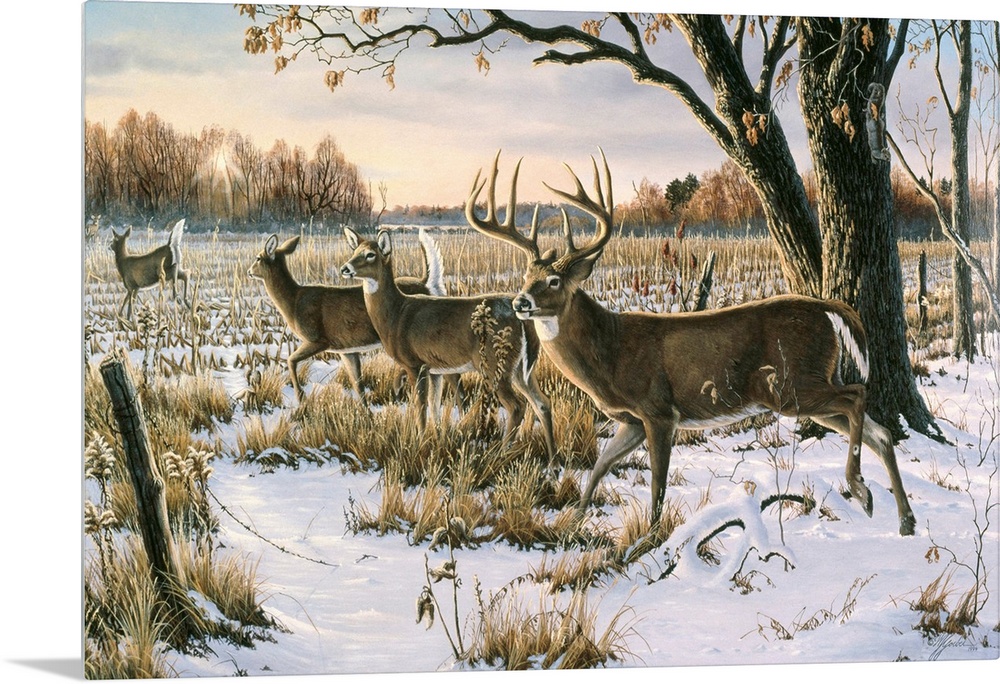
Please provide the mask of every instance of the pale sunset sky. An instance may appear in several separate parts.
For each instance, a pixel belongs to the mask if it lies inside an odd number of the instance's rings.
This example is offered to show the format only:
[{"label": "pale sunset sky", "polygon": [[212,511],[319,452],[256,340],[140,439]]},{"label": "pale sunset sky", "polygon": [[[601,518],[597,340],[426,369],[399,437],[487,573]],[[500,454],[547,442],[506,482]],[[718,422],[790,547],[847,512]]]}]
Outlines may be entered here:
[{"label": "pale sunset sky", "polygon": [[[561,162],[567,162],[586,178],[590,157],[603,147],[615,178],[615,200],[622,201],[633,195],[632,185],[645,177],[663,185],[673,178],[717,168],[726,157],[676,98],[661,88],[635,85],[625,69],[613,63],[570,67],[529,64],[544,49],[511,39],[505,49],[489,57],[492,67],[487,75],[477,72],[470,47],[430,50],[413,48],[398,59],[394,91],[374,72],[347,75],[346,84],[333,94],[322,84],[327,67],[307,53],[276,76],[272,55],[252,56],[242,50],[243,32],[252,23],[227,3],[92,2],[84,3],[84,117],[113,127],[126,110],[153,111],[181,132],[196,132],[211,124],[250,135],[256,146],[267,151],[279,138],[310,151],[328,133],[372,183],[386,182],[388,205],[425,204],[455,205],[464,202],[476,170],[489,164],[498,148],[503,150],[498,190],[506,198],[507,178],[515,159],[524,157],[518,199],[548,201],[552,198],[540,181],[563,187],[568,180]],[[674,2],[669,9],[726,12],[760,9],[771,14],[794,11],[792,3],[740,2]],[[801,169],[809,167],[795,95],[791,91],[778,110]],[[665,36],[649,50],[668,56],[672,68],[685,75],[694,73],[693,57],[679,36]],[[645,0],[630,3],[590,1],[573,5],[581,9],[667,9]],[[916,16],[923,3],[879,3],[880,14]],[[549,13],[536,17],[543,22],[579,24],[583,17]],[[504,3],[504,7],[552,7],[555,3],[530,4],[522,1]],[[709,100],[708,88],[695,76],[690,82]],[[899,81],[905,85],[912,76],[900,68]],[[840,4],[838,14],[848,14],[852,3]],[[961,12],[961,4],[933,7]],[[871,4],[857,3],[861,11],[870,11]]]}]

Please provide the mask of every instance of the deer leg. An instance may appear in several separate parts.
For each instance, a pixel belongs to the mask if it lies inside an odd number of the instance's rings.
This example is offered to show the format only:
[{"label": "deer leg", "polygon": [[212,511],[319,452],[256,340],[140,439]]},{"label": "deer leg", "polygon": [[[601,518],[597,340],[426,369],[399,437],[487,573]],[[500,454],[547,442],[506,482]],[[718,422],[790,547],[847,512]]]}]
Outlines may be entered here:
[{"label": "deer leg", "polygon": [[503,438],[503,443],[505,446],[509,444],[511,439],[524,418],[525,408],[525,403],[518,394],[514,392],[509,378],[504,378],[498,383],[497,390],[497,398],[499,402],[506,410],[508,415],[507,420],[507,426]]},{"label": "deer leg", "polygon": [[821,419],[832,417],[842,418],[833,429],[848,437],[849,447],[845,470],[847,486],[852,496],[857,499],[865,513],[871,518],[873,507],[873,502],[871,492],[864,483],[864,479],[861,473],[860,454],[864,425],[865,390],[863,385],[857,384],[846,385],[815,384],[797,388],[795,412],[799,417],[808,417],[822,424]]},{"label": "deer leg", "polygon": [[297,400],[301,402],[304,398],[304,393],[299,383],[297,375],[297,367],[300,362],[311,357],[327,348],[326,344],[321,342],[303,341],[289,356],[287,362],[291,381]]},{"label": "deer leg", "polygon": [[413,388],[414,394],[414,407],[417,413],[417,419],[418,425],[421,431],[426,429],[427,419],[427,410],[429,375],[427,366],[423,364],[415,374],[415,379]]},{"label": "deer leg", "polygon": [[665,422],[657,423],[649,422],[645,423],[644,430],[648,448],[651,471],[651,525],[656,526],[661,516],[672,446],[678,419],[676,414]]},{"label": "deer leg", "polygon": [[[126,316],[127,320],[132,321],[133,319],[133,304],[138,292],[138,289],[128,289],[122,307],[123,308],[127,307],[127,311]],[[119,317],[121,314],[121,309],[119,312]]]},{"label": "deer leg", "polygon": [[[896,459],[891,435],[886,429],[865,413],[861,438],[863,443],[878,455],[890,479],[890,484],[897,507],[900,524],[900,534],[905,537],[914,534],[916,521],[905,492]],[[838,415],[837,416],[813,417],[814,421],[841,434],[850,435],[850,423],[846,416]]]},{"label": "deer leg", "polygon": [[640,445],[646,436],[643,425],[639,423],[620,423],[616,433],[605,446],[592,470],[590,478],[579,505],[581,511],[589,507],[598,483],[606,474],[612,466]]},{"label": "deer leg", "polygon": [[361,402],[367,406],[367,402],[362,389],[361,378],[361,364],[360,355],[356,353],[347,353],[339,355],[352,388],[357,394]]},{"label": "deer leg", "polygon": [[183,281],[183,301],[185,305],[189,305],[188,294],[188,288],[189,278],[187,272],[178,269],[176,269],[174,297],[176,301],[176,279],[179,279]]},{"label": "deer leg", "polygon": [[[554,471],[556,464],[556,450],[554,435],[551,408],[549,399],[540,388],[533,374],[524,379],[516,370],[512,379],[514,387],[525,397],[531,406],[534,413],[538,418],[542,426],[549,460],[548,468]],[[533,422],[529,424],[529,431]]]},{"label": "deer leg", "polygon": [[[125,305],[129,303],[129,299],[132,295],[132,290],[125,289],[125,295],[122,299],[122,305],[118,307],[118,318],[122,318],[122,313],[125,309]],[[133,317],[132,316],[132,311],[133,310],[129,309],[129,318]]]},{"label": "deer leg", "polygon": [[897,508],[900,526],[899,531],[901,536],[912,536],[915,531],[916,520],[905,492],[895,453],[892,439],[889,431],[864,413],[864,429],[862,438],[869,447],[876,451],[890,479],[890,483]]},{"label": "deer leg", "polygon": [[436,426],[441,426],[443,419],[443,388],[444,384],[442,375],[432,374],[429,376],[430,384],[430,403],[429,410]]},{"label": "deer leg", "polygon": [[461,374],[449,374],[443,378],[447,384],[451,389],[451,395],[455,406],[461,414],[467,410],[466,397],[461,382]]},{"label": "deer leg", "polygon": [[404,369],[399,368],[394,378],[393,385],[393,393],[394,399],[398,402],[402,400],[404,395],[404,388],[409,379],[407,373]]}]

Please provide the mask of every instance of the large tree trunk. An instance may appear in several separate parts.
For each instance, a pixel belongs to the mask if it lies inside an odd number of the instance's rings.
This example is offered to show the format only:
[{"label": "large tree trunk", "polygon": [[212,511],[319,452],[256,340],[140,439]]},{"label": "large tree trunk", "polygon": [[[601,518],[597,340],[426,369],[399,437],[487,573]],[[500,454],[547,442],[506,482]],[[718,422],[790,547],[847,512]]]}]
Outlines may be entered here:
[{"label": "large tree trunk", "polygon": [[[674,15],[675,21],[687,40],[714,93],[716,113],[727,128],[719,130],[716,120],[703,117],[696,108],[691,109],[695,116],[745,175],[760,199],[769,233],[777,246],[788,288],[793,292],[818,297],[822,289],[822,248],[818,226],[811,212],[804,186],[779,119],[773,115],[769,92],[758,91],[749,80],[741,53],[735,49],[720,17],[709,15]],[[744,118],[748,115],[752,117],[749,124]]]},{"label": "large tree trunk", "polygon": [[[958,22],[959,81],[955,104],[950,116],[952,171],[952,229],[959,238],[968,244],[970,231],[969,223],[971,206],[969,182],[969,157],[968,136],[972,71],[971,20]],[[971,269],[960,251],[956,248],[953,255],[953,355],[958,358],[965,356],[971,361],[976,354]]]},{"label": "large tree trunk", "polygon": [[889,161],[874,158],[864,129],[869,84],[877,83],[885,87],[888,34],[887,20],[850,20],[799,18],[797,23],[801,70],[799,92],[818,188],[818,212],[823,245],[823,297],[841,299],[857,309],[868,331],[869,375],[868,413],[899,437],[903,435],[900,415],[915,431],[928,432],[934,422],[914,384],[907,347],[901,266],[893,223]]}]

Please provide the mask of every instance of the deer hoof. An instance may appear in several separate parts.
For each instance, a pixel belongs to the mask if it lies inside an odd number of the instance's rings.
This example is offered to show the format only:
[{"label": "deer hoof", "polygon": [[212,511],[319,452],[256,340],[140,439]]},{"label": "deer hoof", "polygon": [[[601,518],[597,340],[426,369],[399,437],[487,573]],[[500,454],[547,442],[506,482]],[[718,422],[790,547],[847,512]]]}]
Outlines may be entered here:
[{"label": "deer hoof", "polygon": [[858,498],[862,503],[862,507],[864,511],[870,519],[873,515],[873,498],[871,492],[865,486],[864,491],[864,496]]},{"label": "deer hoof", "polygon": [[862,482],[860,477],[850,483],[850,495],[857,500],[868,517],[872,517],[873,513],[873,498],[871,492]]}]

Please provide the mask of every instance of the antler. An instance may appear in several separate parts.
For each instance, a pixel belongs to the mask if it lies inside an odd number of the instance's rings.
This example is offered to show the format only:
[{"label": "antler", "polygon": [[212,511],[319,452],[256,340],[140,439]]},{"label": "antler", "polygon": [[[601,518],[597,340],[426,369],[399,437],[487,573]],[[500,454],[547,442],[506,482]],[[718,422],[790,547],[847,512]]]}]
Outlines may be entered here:
[{"label": "antler", "polygon": [[574,245],[568,217],[563,210],[563,225],[568,251],[561,259],[570,262],[589,257],[602,250],[610,237],[613,220],[613,202],[610,170],[602,148],[601,153],[604,170],[604,185],[607,191],[602,190],[601,176],[595,159],[592,157],[594,176],[594,186],[596,198],[591,198],[584,189],[578,177],[568,165],[564,165],[571,175],[576,186],[575,192],[571,193],[553,188],[544,182],[545,187],[569,203],[593,216],[596,220],[597,232],[593,239],[580,249]]},{"label": "antler", "polygon": [[515,225],[516,205],[516,185],[521,159],[515,166],[511,183],[511,189],[504,222],[500,223],[497,216],[495,193],[500,150],[498,150],[490,173],[487,197],[487,213],[485,219],[479,219],[475,214],[475,205],[488,180],[479,181],[483,170],[478,171],[466,204],[466,217],[469,224],[475,229],[487,235],[507,242],[523,250],[534,260],[539,259],[540,254],[537,242],[538,218],[538,210],[536,205],[529,235],[526,237],[518,231]]}]

